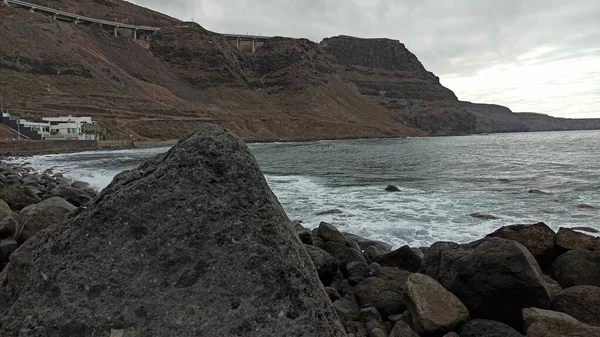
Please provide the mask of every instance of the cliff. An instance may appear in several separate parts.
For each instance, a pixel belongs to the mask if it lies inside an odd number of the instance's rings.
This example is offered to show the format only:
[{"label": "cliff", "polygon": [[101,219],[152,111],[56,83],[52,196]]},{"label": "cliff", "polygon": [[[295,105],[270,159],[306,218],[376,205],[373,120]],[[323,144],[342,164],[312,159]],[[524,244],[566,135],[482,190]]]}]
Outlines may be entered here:
[{"label": "cliff", "polygon": [[557,118],[543,114],[533,113],[514,113],[508,108],[503,106],[488,104],[479,104],[467,102],[461,102],[466,110],[476,116],[476,133],[491,133],[514,132],[549,131],[586,130],[596,130],[600,129],[600,119],[579,119]]},{"label": "cliff", "polygon": [[43,0],[42,5],[93,17],[120,22],[161,27],[154,35],[140,32],[136,41],[126,29],[116,38],[111,29],[102,26],[57,21],[46,15],[0,4],[0,91],[5,107],[20,109],[28,117],[67,115],[91,116],[100,123],[106,137],[145,139],[177,139],[206,122],[219,123],[247,140],[305,140],[343,138],[465,134],[494,129],[496,125],[505,125],[503,131],[515,130],[516,122],[501,120],[511,114],[486,112],[459,102],[454,93],[440,84],[438,77],[425,69],[416,56],[398,41],[386,39],[363,39],[345,36],[331,37],[317,44],[308,40],[276,37],[260,44],[253,54],[246,43],[239,51],[235,43],[192,22],[183,22],[159,13],[120,0]]}]

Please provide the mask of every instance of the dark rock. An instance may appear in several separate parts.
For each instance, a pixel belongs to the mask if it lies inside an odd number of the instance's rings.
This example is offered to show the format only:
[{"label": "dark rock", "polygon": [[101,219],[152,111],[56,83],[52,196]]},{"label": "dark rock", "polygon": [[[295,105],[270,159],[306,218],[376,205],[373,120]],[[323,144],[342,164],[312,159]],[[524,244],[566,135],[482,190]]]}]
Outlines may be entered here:
[{"label": "dark rock", "polygon": [[531,225],[517,225],[505,226],[488,235],[488,237],[498,237],[519,242],[521,244],[527,248],[536,259],[543,270],[548,270],[560,252],[555,248],[554,239],[555,232],[543,222],[542,222]]},{"label": "dark rock", "polygon": [[558,281],[561,286],[565,288],[581,285],[587,285],[600,286],[600,252],[581,249],[574,249],[558,257],[553,265],[553,278]]},{"label": "dark rock", "polygon": [[600,238],[581,233],[571,229],[561,227],[555,236],[555,242],[556,246],[564,250],[571,250],[580,248],[593,250],[600,251]]},{"label": "dark rock", "polygon": [[346,268],[346,272],[348,277],[357,277],[366,278],[371,276],[374,274],[374,270],[366,263],[364,262],[352,261],[347,264]]},{"label": "dark rock", "polygon": [[517,329],[521,328],[521,308],[533,306],[547,308],[550,301],[550,292],[544,280],[539,266],[529,251],[523,246],[515,241],[492,237],[479,240],[469,244],[461,245],[455,243],[441,242],[435,243],[427,252],[420,272],[428,275],[434,278],[463,302],[470,312],[472,317],[497,320],[508,324]]},{"label": "dark rock", "polygon": [[57,178],[64,178],[64,175],[61,173],[57,173],[52,176],[52,177],[56,179]]},{"label": "dark rock", "polygon": [[17,241],[11,238],[7,238],[9,239],[0,240],[0,271],[2,271],[7,264],[8,264],[10,256],[18,247]]},{"label": "dark rock", "polygon": [[383,317],[402,313],[406,308],[402,296],[403,296],[402,285],[400,282],[393,280],[385,280],[375,277],[370,277],[365,279],[356,286],[354,291],[358,304],[362,306],[375,306]]},{"label": "dark rock", "polygon": [[389,244],[381,241],[364,238],[350,233],[344,232],[344,236],[349,239],[357,243],[361,250],[366,250],[370,247],[377,247],[386,252],[390,252],[392,250],[392,246]]},{"label": "dark rock", "polygon": [[409,327],[406,323],[402,321],[397,321],[399,322],[396,322],[389,336],[390,337],[418,337],[420,336]]},{"label": "dark rock", "polygon": [[322,221],[317,229],[317,237],[321,238],[325,243],[330,242],[335,242],[342,245],[346,246],[346,237],[332,225]]},{"label": "dark rock", "polygon": [[304,227],[299,223],[295,223],[294,226],[296,232],[302,243],[309,245],[313,245],[313,239],[312,232],[308,229]]},{"label": "dark rock", "polygon": [[58,224],[65,216],[67,214],[77,209],[76,207],[60,197],[53,197],[37,204],[31,205],[23,209],[19,214],[20,220],[20,224],[16,236],[17,241],[21,244],[30,239],[40,231],[54,224]]},{"label": "dark rock", "polygon": [[418,249],[413,249],[406,245],[395,250],[385,254],[379,257],[375,262],[376,262],[383,266],[395,267],[413,272],[417,272],[419,270],[423,257],[423,253]]},{"label": "dark rock", "polygon": [[552,311],[535,308],[525,308],[523,311],[523,319],[528,337],[577,337],[600,336],[600,327],[593,326],[585,324],[566,314]]},{"label": "dark rock", "polygon": [[320,248],[308,245],[304,246],[310,257],[317,271],[319,278],[324,286],[328,286],[330,285],[338,269],[338,263],[337,259],[333,257],[328,253],[321,249]]},{"label": "dark rock", "polygon": [[332,303],[336,301],[337,300],[341,299],[341,297],[337,290],[333,288],[329,287],[325,287],[325,290],[328,296]]},{"label": "dark rock", "polygon": [[16,186],[11,186],[0,189],[0,199],[4,200],[13,211],[19,211],[24,208],[32,204],[39,202],[40,200],[27,195]]},{"label": "dark rock", "polygon": [[354,261],[362,262],[366,262],[366,260],[360,251],[356,249],[345,246],[333,241],[327,241],[329,242],[324,242],[321,246],[322,249],[337,259],[340,267],[343,271],[346,267],[347,263]]},{"label": "dark rock", "polygon": [[60,336],[107,336],[112,329],[121,330],[113,335],[154,336],[346,336],[319,280],[309,256],[302,246],[282,208],[268,186],[253,156],[242,140],[214,125],[204,123],[198,132],[182,140],[166,153],[153,158],[136,169],[119,174],[107,188],[75,218],[39,233],[13,253],[10,262],[0,277],[0,307],[3,313],[0,335],[9,337],[26,336],[25,329]]},{"label": "dark rock", "polygon": [[368,306],[360,309],[359,313],[360,315],[360,319],[364,324],[369,337],[382,336],[387,337],[387,333],[386,328],[376,308],[372,306]]},{"label": "dark rock", "polygon": [[531,194],[549,195],[552,194],[538,189],[530,189],[529,192]]},{"label": "dark rock", "polygon": [[386,250],[385,247],[376,246],[373,246],[366,248],[363,253],[363,254],[368,262],[372,262],[373,263],[381,258],[381,256],[385,255],[385,254],[390,252],[392,250]]},{"label": "dark rock", "polygon": [[86,182],[80,181],[75,181],[71,183],[71,187],[77,188],[78,189],[82,189],[82,190],[90,187],[90,184]]},{"label": "dark rock", "polygon": [[344,297],[333,302],[333,306],[336,311],[339,318],[344,326],[347,327],[349,322],[358,320],[359,316],[359,308],[357,304],[353,298],[348,297]]},{"label": "dark rock", "polygon": [[443,337],[461,337],[455,332],[451,332],[449,333],[444,335]]},{"label": "dark rock", "polygon": [[92,198],[95,198],[98,194],[96,190],[92,188],[84,188],[83,190],[86,194]]},{"label": "dark rock", "polygon": [[551,310],[565,313],[584,323],[591,325],[600,326],[600,287],[592,286],[575,286],[562,291],[553,297],[550,307]]},{"label": "dark rock", "polygon": [[397,281],[403,287],[405,283],[408,278],[412,273],[405,270],[401,270],[396,267],[381,267],[375,271],[375,276],[379,278],[384,280],[388,280]]},{"label": "dark rock", "polygon": [[578,231],[582,231],[590,233],[600,233],[600,231],[594,228],[582,226],[579,226],[575,227],[570,227],[569,229]]},{"label": "dark rock", "polygon": [[18,224],[18,217],[10,208],[7,203],[0,199],[0,240],[13,236],[17,228]]},{"label": "dark rock", "polygon": [[423,274],[415,273],[410,275],[404,286],[404,301],[412,318],[412,329],[419,334],[442,334],[453,330],[455,326],[467,321],[469,318],[469,312],[462,302],[454,295],[448,291],[440,284],[429,276]]},{"label": "dark rock", "polygon": [[385,191],[390,192],[400,192],[400,190],[397,186],[393,185],[388,185],[385,189]]},{"label": "dark rock", "polygon": [[79,189],[74,188],[70,186],[66,186],[62,185],[64,186],[59,186],[54,189],[50,192],[52,195],[61,197],[70,203],[77,207],[81,206],[87,203],[93,199],[87,194],[83,191]]},{"label": "dark rock", "polygon": [[523,337],[523,335],[516,330],[509,326],[503,323],[491,320],[479,319],[475,319],[469,321],[464,324],[458,329],[458,333],[460,337]]},{"label": "dark rock", "polygon": [[375,271],[383,267],[379,264],[375,262],[370,263],[369,265],[373,271]]},{"label": "dark rock", "polygon": [[493,215],[480,213],[473,213],[469,216],[476,218],[484,220],[494,220],[499,219],[499,218]]},{"label": "dark rock", "polygon": [[591,210],[596,210],[599,208],[591,205],[583,204],[578,204],[576,207],[580,209]]},{"label": "dark rock", "polygon": [[328,215],[339,214],[344,213],[339,209],[330,209],[332,210],[327,210],[316,213],[315,215]]}]

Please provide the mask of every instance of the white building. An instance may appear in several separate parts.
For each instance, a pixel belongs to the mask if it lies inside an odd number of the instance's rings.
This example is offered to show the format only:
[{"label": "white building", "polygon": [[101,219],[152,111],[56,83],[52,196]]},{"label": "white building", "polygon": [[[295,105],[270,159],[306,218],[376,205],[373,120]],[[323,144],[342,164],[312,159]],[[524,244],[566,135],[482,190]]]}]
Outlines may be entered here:
[{"label": "white building", "polygon": [[[68,116],[64,117],[43,117],[42,120],[34,121],[30,121],[20,118],[17,123],[22,126],[30,128],[32,131],[36,131],[43,137],[40,139],[49,140],[96,140],[96,135],[92,134],[85,134],[82,130],[83,125],[90,124],[94,124],[91,117],[79,117]],[[3,117],[9,117],[9,114],[3,113]]]}]

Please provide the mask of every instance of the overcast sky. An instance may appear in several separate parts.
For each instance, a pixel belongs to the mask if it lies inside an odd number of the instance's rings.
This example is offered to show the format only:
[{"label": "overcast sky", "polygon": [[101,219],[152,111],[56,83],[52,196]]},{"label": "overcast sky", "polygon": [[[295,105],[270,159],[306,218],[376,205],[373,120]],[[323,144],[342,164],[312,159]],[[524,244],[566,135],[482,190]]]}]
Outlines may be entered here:
[{"label": "overcast sky", "polygon": [[132,0],[137,4],[157,10],[182,20],[193,20],[209,30],[224,33],[241,33],[305,37],[319,43],[323,38],[343,34],[361,37],[385,37],[400,40],[422,61],[426,68],[440,77],[443,84],[453,90],[461,100],[506,105],[516,112],[539,112],[561,117],[600,117],[600,0],[359,0]]}]

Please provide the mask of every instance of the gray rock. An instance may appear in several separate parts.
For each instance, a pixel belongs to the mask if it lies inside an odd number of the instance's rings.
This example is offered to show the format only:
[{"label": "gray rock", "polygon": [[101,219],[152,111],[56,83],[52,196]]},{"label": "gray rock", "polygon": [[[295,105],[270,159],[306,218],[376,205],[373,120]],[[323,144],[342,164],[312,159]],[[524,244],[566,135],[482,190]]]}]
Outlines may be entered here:
[{"label": "gray rock", "polygon": [[483,220],[494,220],[499,219],[499,218],[493,215],[480,213],[471,213],[470,216],[476,218]]},{"label": "gray rock", "polygon": [[381,316],[386,317],[396,314],[400,314],[406,310],[406,306],[403,301],[403,294],[402,285],[400,282],[392,280],[385,280],[375,277],[369,277],[360,282],[354,289],[354,291],[358,304],[362,306],[374,306],[380,312]]},{"label": "gray rock", "polygon": [[600,326],[600,287],[592,286],[576,286],[563,290],[553,297],[550,307],[551,310],[565,313],[582,322],[591,325]]},{"label": "gray rock", "polygon": [[418,249],[414,249],[406,245],[395,250],[385,254],[377,258],[376,262],[383,266],[394,267],[406,270],[412,272],[416,272],[419,270],[423,257],[423,253]]},{"label": "gray rock", "polygon": [[415,332],[419,334],[439,334],[451,331],[458,325],[469,319],[469,312],[462,302],[454,295],[448,291],[440,284],[432,278],[423,274],[415,273],[410,275],[404,286],[404,301],[411,316],[413,322],[412,326]]},{"label": "gray rock", "polygon": [[405,270],[401,270],[396,267],[381,267],[375,271],[375,276],[381,279],[388,280],[392,280],[398,282],[403,289],[405,283],[408,278],[412,273]]},{"label": "gray rock", "polygon": [[364,238],[354,234],[343,232],[344,236],[349,239],[357,243],[361,250],[366,250],[370,247],[377,247],[385,253],[392,251],[392,246],[389,244],[381,241]]},{"label": "gray rock", "polygon": [[81,190],[70,186],[60,185],[54,189],[50,192],[52,195],[61,197],[72,204],[77,207],[81,206],[87,203],[93,199],[88,195],[88,194]]},{"label": "gray rock", "polygon": [[525,308],[523,311],[523,318],[528,337],[577,337],[600,336],[600,327],[597,327],[585,324],[566,314],[552,311],[535,308]]},{"label": "gray rock", "polygon": [[337,300],[341,299],[341,297],[337,290],[333,288],[329,287],[326,287],[325,290],[328,296],[332,303],[336,301]]},{"label": "gray rock", "polygon": [[376,308],[372,306],[368,306],[366,307],[360,308],[359,313],[361,322],[363,322],[366,330],[369,336],[370,337],[383,336],[387,337],[387,334],[385,326]]},{"label": "gray rock", "polygon": [[390,337],[419,337],[419,335],[415,332],[403,321],[399,321],[395,323],[394,327],[389,336]]},{"label": "gray rock", "polygon": [[355,261],[362,262],[366,262],[366,260],[360,251],[354,248],[348,247],[333,241],[326,241],[321,246],[322,249],[334,257],[338,260],[339,267],[343,270],[349,262]]},{"label": "gray rock", "polygon": [[513,328],[503,323],[491,320],[478,319],[474,319],[467,322],[461,326],[458,330],[458,335],[461,337],[523,337],[523,335]]},{"label": "gray rock", "polygon": [[330,285],[338,269],[338,263],[337,259],[333,257],[328,253],[321,249],[320,248],[308,245],[304,246],[310,257],[315,267],[319,277],[323,285],[328,286]]},{"label": "gray rock", "polygon": [[366,263],[364,262],[352,261],[347,264],[346,269],[346,270],[348,277],[357,277],[366,278],[371,276],[374,274],[374,270]]},{"label": "gray rock", "polygon": [[71,186],[78,189],[82,189],[82,190],[90,187],[90,184],[86,182],[80,181],[75,181],[71,183]]},{"label": "gray rock", "polygon": [[0,271],[2,271],[7,264],[8,264],[10,256],[18,247],[17,241],[11,238],[9,238],[0,241]]},{"label": "gray rock", "polygon": [[295,223],[294,228],[298,236],[303,243],[309,245],[313,245],[313,238],[312,234],[310,230],[304,227],[299,223]]},{"label": "gray rock", "polygon": [[550,292],[537,263],[529,251],[522,245],[515,241],[492,237],[482,239],[469,244],[461,245],[455,243],[439,242],[434,244],[427,252],[420,272],[432,277],[460,299],[468,309],[472,317],[496,320],[507,324],[517,329],[521,327],[521,308],[533,306],[547,308],[550,301]]},{"label": "gray rock", "polygon": [[10,263],[0,276],[0,306],[3,312],[0,334],[4,337],[33,336],[36,330],[38,335],[73,336],[108,336],[111,329],[125,331],[124,336],[346,336],[308,255],[302,246],[282,208],[268,186],[253,156],[242,140],[214,125],[203,124],[198,132],[182,140],[168,152],[150,160],[136,169],[119,174],[107,188],[75,218],[38,234],[12,254]]},{"label": "gray rock", "polygon": [[315,215],[328,215],[339,214],[344,213],[339,209],[332,209],[328,210],[322,211],[316,213]]},{"label": "gray rock", "polygon": [[498,237],[510,240],[514,240],[520,243],[527,248],[536,259],[541,268],[545,270],[549,269],[554,261],[559,255],[559,250],[555,247],[554,238],[555,232],[544,223],[540,222],[535,224],[527,225],[517,225],[505,226],[488,235],[488,237]]},{"label": "gray rock", "polygon": [[19,213],[20,223],[16,236],[17,240],[21,244],[30,239],[40,231],[54,224],[58,224],[65,216],[67,214],[77,209],[76,207],[60,197],[52,197],[37,204],[31,205],[25,208]]},{"label": "gray rock", "polygon": [[18,224],[18,217],[10,208],[7,203],[0,199],[0,240],[13,236],[17,228]]},{"label": "gray rock", "polygon": [[600,286],[600,252],[596,251],[591,251],[583,249],[574,249],[558,257],[553,265],[553,278],[564,288],[580,285],[587,285]]},{"label": "gray rock", "polygon": [[335,242],[344,246],[346,245],[346,237],[338,230],[333,225],[323,222],[322,221],[317,229],[317,237],[321,238],[325,243],[330,242]]},{"label": "gray rock", "polygon": [[578,232],[572,229],[566,228],[561,227],[555,236],[555,240],[556,246],[564,250],[583,249],[587,249],[591,250],[600,251],[600,238]]},{"label": "gray rock", "polygon": [[4,200],[13,211],[19,211],[24,208],[32,204],[39,202],[40,200],[32,197],[26,194],[17,187],[18,186],[11,186],[0,189],[0,199]]},{"label": "gray rock", "polygon": [[353,298],[348,297],[344,297],[333,302],[333,306],[335,309],[339,318],[345,327],[347,327],[349,322],[353,321],[358,320],[359,316],[359,308],[357,304]]}]

